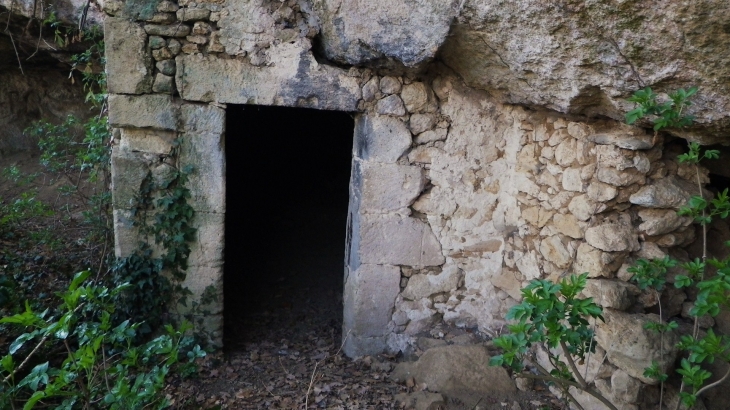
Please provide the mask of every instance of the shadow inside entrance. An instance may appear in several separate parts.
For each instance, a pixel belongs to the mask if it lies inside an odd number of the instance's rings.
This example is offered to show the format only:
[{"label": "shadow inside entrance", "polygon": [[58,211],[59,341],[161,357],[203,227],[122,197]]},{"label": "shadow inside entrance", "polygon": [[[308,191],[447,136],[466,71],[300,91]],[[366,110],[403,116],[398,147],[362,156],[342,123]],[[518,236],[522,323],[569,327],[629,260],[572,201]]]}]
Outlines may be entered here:
[{"label": "shadow inside entrance", "polygon": [[224,342],[227,350],[234,350],[249,344],[270,340],[277,344],[282,339],[296,339],[313,332],[339,340],[342,320],[342,288],[348,195],[354,122],[348,113],[276,107],[229,105],[227,109],[226,140],[226,205],[224,289]]}]

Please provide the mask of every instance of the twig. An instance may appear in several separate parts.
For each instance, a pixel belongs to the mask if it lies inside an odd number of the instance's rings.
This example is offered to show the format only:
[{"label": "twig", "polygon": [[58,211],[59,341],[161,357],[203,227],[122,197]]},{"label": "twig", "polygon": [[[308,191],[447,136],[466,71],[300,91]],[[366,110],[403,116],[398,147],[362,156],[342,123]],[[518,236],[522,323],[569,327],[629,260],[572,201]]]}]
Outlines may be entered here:
[{"label": "twig", "polygon": [[21,369],[26,365],[29,360],[37,351],[40,347],[49,337],[50,333],[46,333],[39,342],[18,367],[14,369],[14,371],[6,376],[3,380],[3,383],[7,383],[8,380],[12,377]]},{"label": "twig", "polygon": [[[20,370],[25,366],[30,359],[38,350],[48,338],[51,333],[50,331],[43,336],[39,342],[23,361],[21,363],[18,367],[15,368],[13,372],[9,374],[3,379],[3,383],[7,383],[8,380],[12,377]],[[85,304],[79,304],[72,312],[75,313]]]},{"label": "twig", "polygon": [[10,32],[6,27],[5,32],[9,37],[13,46],[19,66],[22,75],[25,75],[19,55],[18,51],[16,46],[11,32]]},{"label": "twig", "polygon": [[587,386],[587,383],[578,370],[572,357],[564,341],[560,340],[560,345],[572,371],[575,375],[579,383],[584,390]]},{"label": "twig", "polygon": [[308,387],[305,397],[305,410],[308,408],[308,400],[311,389],[313,385],[316,373],[317,368],[320,362],[319,361],[315,363],[315,364]]},{"label": "twig", "polygon": [[[582,406],[569,391],[569,390],[566,386],[561,384],[557,384],[558,388],[560,388],[569,401],[571,401],[577,406],[579,410],[585,410]],[[535,361],[533,364],[543,375],[550,376],[550,373],[543,367]]]},{"label": "twig", "polygon": [[598,393],[589,388],[585,389],[581,387],[579,383],[563,379],[558,378],[551,376],[541,375],[537,375],[526,373],[518,373],[517,377],[553,382],[559,385],[564,384],[575,387],[591,395],[600,401],[612,410],[619,410],[611,402]]},{"label": "twig", "polygon": [[315,380],[316,372],[318,365],[326,360],[331,357],[336,356],[339,354],[349,336],[351,329],[349,329],[342,341],[340,346],[333,356],[328,355],[316,362],[312,373],[305,397],[305,410],[308,408],[308,399]]},{"label": "twig", "polygon": [[730,367],[728,370],[722,378],[700,389],[694,396],[698,396],[705,391],[714,387],[724,382],[729,376],[730,378]]}]

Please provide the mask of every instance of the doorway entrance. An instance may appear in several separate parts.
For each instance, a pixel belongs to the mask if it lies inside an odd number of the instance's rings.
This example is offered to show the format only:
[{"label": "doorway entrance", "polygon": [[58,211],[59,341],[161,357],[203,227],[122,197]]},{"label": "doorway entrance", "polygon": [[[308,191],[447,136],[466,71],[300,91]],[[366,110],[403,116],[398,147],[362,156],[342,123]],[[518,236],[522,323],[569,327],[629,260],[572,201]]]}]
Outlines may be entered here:
[{"label": "doorway entrance", "polygon": [[[313,326],[338,338],[341,330],[345,241],[354,122],[348,113],[294,108],[242,105],[229,105],[226,114],[226,197],[224,295],[224,345],[231,349],[261,337],[271,329],[297,329],[306,331]],[[253,330],[258,324],[267,329]]]}]

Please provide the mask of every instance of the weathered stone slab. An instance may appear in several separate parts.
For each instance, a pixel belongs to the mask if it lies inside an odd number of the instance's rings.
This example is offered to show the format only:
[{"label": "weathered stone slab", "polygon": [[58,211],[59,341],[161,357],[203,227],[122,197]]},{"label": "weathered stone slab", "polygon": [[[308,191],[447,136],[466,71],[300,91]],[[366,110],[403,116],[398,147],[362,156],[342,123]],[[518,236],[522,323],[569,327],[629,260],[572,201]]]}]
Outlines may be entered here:
[{"label": "weathered stone slab", "polygon": [[596,332],[596,342],[607,352],[609,361],[624,371],[630,376],[639,379],[645,383],[654,384],[659,382],[655,379],[644,377],[644,369],[656,361],[660,364],[660,368],[665,370],[673,363],[677,353],[676,346],[677,336],[671,331],[664,334],[663,356],[660,348],[661,337],[659,333],[645,328],[646,323],[650,321],[658,321],[658,315],[652,314],[631,314],[610,309],[605,309],[603,313],[606,322],[597,321]]},{"label": "weathered stone slab", "polygon": [[107,17],[104,24],[104,38],[106,46],[106,59],[107,85],[109,93],[128,94],[141,94],[150,92],[153,80],[152,61],[146,44],[147,34],[139,25],[125,19],[112,17]]},{"label": "weathered stone slab", "polygon": [[315,2],[317,15],[321,18],[321,33],[324,52],[328,59],[351,65],[361,65],[369,62],[393,58],[400,61],[407,66],[413,66],[433,58],[442,42],[446,39],[453,18],[457,13],[456,0],[427,0],[414,3],[406,1],[374,2],[355,0],[328,0]]},{"label": "weathered stone slab", "polygon": [[606,223],[600,225],[591,227],[586,229],[585,236],[586,242],[593,247],[609,252],[630,251],[635,251],[640,249],[637,234],[633,231],[632,227],[624,224],[614,223]]},{"label": "weathered stone slab", "polygon": [[205,8],[185,8],[177,10],[177,17],[179,20],[188,22],[191,21],[206,20],[210,15],[210,10]]},{"label": "weathered stone slab", "polygon": [[416,362],[411,363],[407,362],[400,363],[391,374],[391,378],[397,381],[405,381],[413,376],[417,384],[425,383],[429,390],[439,392],[451,397],[458,397],[464,394],[495,397],[510,395],[517,391],[514,383],[503,367],[489,366],[490,356],[484,346],[472,345],[463,346],[453,345],[436,347],[427,350]]},{"label": "weathered stone slab", "polygon": [[145,32],[150,35],[162,36],[167,37],[184,37],[190,34],[191,29],[189,26],[182,24],[165,25],[151,24],[146,24],[144,27]]},{"label": "weathered stone slab", "polygon": [[671,232],[683,226],[687,226],[692,223],[692,219],[688,217],[679,216],[675,210],[657,209],[642,209],[637,213],[643,222],[639,225],[639,229],[643,231],[648,235],[659,235]]},{"label": "weathered stone slab", "polygon": [[119,130],[121,136],[119,146],[123,151],[151,153],[161,155],[169,155],[172,149],[174,140],[177,136],[177,132],[145,129],[135,129],[123,128]]},{"label": "weathered stone slab", "polygon": [[640,292],[638,288],[631,284],[618,280],[594,279],[589,279],[582,293],[584,297],[592,297],[595,303],[606,308],[611,308],[619,310],[624,310],[631,306],[633,297]]},{"label": "weathered stone slab", "polygon": [[137,154],[123,151],[115,147],[112,152],[111,163],[112,197],[112,202],[115,209],[131,209],[135,206],[143,181],[149,173],[148,164]]},{"label": "weathered stone slab", "polygon": [[118,258],[124,258],[129,256],[137,250],[140,242],[139,231],[138,227],[134,226],[134,218],[131,210],[121,209],[116,209],[113,211],[114,231],[114,236],[115,256]]},{"label": "weathered stone slab", "polygon": [[588,272],[590,278],[602,276],[610,278],[613,277],[615,272],[618,271],[625,258],[625,253],[610,253],[599,250],[586,243],[581,243],[578,248],[576,254],[576,259],[573,265],[574,272],[580,274]]},{"label": "weathered stone slab", "polygon": [[330,66],[320,65],[308,51],[310,47],[304,38],[292,43],[288,42],[273,46],[267,50],[267,57],[270,64],[265,66],[254,66],[246,62],[234,59],[219,59],[213,56],[191,55],[181,55],[176,58],[176,84],[182,98],[192,101],[288,106],[347,111],[356,111],[361,92],[356,78],[349,77],[346,71]]},{"label": "weathered stone slab", "polygon": [[345,344],[344,351],[349,357],[382,352],[385,346],[385,338],[387,331],[387,326],[391,319],[396,297],[400,290],[400,268],[393,266],[363,264],[357,269],[349,272],[344,285],[344,298],[343,337],[349,333],[348,339]]},{"label": "weathered stone slab", "polygon": [[219,134],[188,132],[182,135],[182,143],[180,148],[179,161],[181,166],[192,165],[193,170],[189,177],[187,187],[189,188],[191,197],[188,201],[195,211],[217,213],[225,213],[225,154],[223,148],[223,136]]},{"label": "weathered stone slab", "polygon": [[582,229],[577,219],[574,215],[570,214],[555,214],[553,217],[553,224],[558,231],[564,235],[568,236],[572,238],[577,239],[583,238],[584,234]]},{"label": "weathered stone slab", "polygon": [[131,96],[115,94],[111,94],[108,99],[109,107],[109,122],[111,126],[117,127],[140,128],[150,128],[166,130],[176,130],[178,127],[179,109],[174,103],[171,95],[149,95]]},{"label": "weathered stone slab", "polygon": [[366,212],[385,212],[398,210],[408,206],[418,197],[425,185],[425,178],[421,167],[402,165],[365,162],[358,162],[362,170],[362,194],[361,211]]},{"label": "weathered stone slab", "polygon": [[441,252],[441,246],[429,226],[417,219],[395,215],[375,215],[369,214],[361,216],[360,225],[360,233],[359,254],[361,263],[421,266],[433,266],[443,264],[445,259]]},{"label": "weathered stone slab", "polygon": [[460,277],[458,273],[458,268],[454,265],[450,265],[437,275],[427,274],[417,274],[413,275],[409,278],[407,286],[401,294],[403,298],[411,300],[417,300],[425,298],[437,293],[448,292],[457,288]]},{"label": "weathered stone slab", "polygon": [[650,208],[672,208],[677,209],[686,204],[692,194],[690,192],[696,193],[696,189],[693,191],[685,184],[681,184],[674,177],[665,178],[655,181],[650,185],[644,186],[637,192],[630,197],[630,203]]},{"label": "weathered stone slab", "polygon": [[379,116],[361,115],[356,118],[354,136],[354,155],[364,160],[379,162],[392,163],[396,162],[411,145],[411,135],[404,122],[396,118],[385,116]]},{"label": "weathered stone slab", "polygon": [[592,142],[605,145],[613,145],[624,149],[635,150],[643,150],[653,148],[652,137],[649,135],[635,135],[624,133],[601,133],[599,134],[594,134],[587,136],[587,139]]},{"label": "weathered stone slab", "polygon": [[563,244],[559,236],[557,234],[543,239],[540,243],[540,252],[544,258],[555,265],[560,268],[567,268],[570,264],[572,260],[572,256]]},{"label": "weathered stone slab", "polygon": [[430,114],[414,114],[410,117],[409,122],[409,127],[412,133],[416,135],[428,130],[432,129],[436,124],[437,119],[436,114]]},{"label": "weathered stone slab", "polygon": [[602,166],[597,168],[596,176],[598,180],[607,184],[620,187],[627,186],[637,183],[644,183],[646,179],[644,175],[635,169],[629,168],[621,170],[611,167],[604,167]]}]

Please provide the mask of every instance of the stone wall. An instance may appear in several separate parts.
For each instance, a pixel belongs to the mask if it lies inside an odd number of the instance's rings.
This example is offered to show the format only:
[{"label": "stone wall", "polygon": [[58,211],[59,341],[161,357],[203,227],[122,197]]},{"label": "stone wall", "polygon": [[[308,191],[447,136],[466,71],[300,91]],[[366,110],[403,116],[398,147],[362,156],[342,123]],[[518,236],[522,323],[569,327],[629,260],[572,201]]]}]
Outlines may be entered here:
[{"label": "stone wall", "polygon": [[[345,353],[353,356],[408,349],[418,335],[443,322],[493,335],[502,331],[507,310],[521,300],[520,288],[535,278],[559,279],[567,274],[589,272],[590,280],[585,292],[605,308],[606,323],[597,323],[598,353],[589,370],[596,386],[624,408],[641,408],[650,403],[656,388],[643,375],[643,368],[656,358],[659,339],[641,326],[652,316],[657,302],[630,283],[627,268],[636,258],[672,256],[687,259],[682,248],[695,240],[694,226],[674,212],[697,190],[692,169],[675,161],[682,145],[611,119],[586,117],[607,112],[573,111],[559,104],[538,109],[531,93],[522,100],[504,99],[503,90],[477,90],[467,65],[454,66],[453,51],[467,52],[442,33],[459,11],[456,3],[429,8],[429,17],[414,13],[408,18],[433,24],[433,31],[411,33],[385,25],[387,18],[367,21],[348,12],[354,1],[329,2],[242,0],[192,2],[163,0],[144,4],[113,2],[105,3],[111,123],[115,130],[113,173],[117,256],[127,255],[141,239],[130,224],[130,202],[145,177],[165,174],[172,162],[195,165],[198,169],[191,183],[198,233],[185,283],[197,297],[210,285],[221,295],[225,206],[224,104],[257,104],[302,107],[353,112],[356,117],[348,219],[343,332]],[[668,317],[686,314],[692,296],[673,289],[662,297]],[[220,341],[222,301],[206,316],[209,335]],[[400,2],[372,10],[396,16],[403,11]],[[424,53],[397,44],[412,36],[426,49]],[[171,141],[181,137],[180,156],[174,157]],[[444,64],[428,60],[440,52]],[[368,35],[378,28],[387,31],[383,36]],[[504,103],[524,102],[533,109]],[[671,351],[671,337],[665,338],[666,351]],[[579,396],[591,408],[590,398]]]}]

